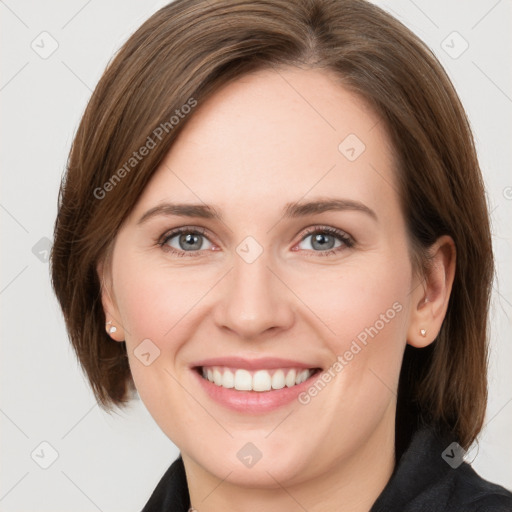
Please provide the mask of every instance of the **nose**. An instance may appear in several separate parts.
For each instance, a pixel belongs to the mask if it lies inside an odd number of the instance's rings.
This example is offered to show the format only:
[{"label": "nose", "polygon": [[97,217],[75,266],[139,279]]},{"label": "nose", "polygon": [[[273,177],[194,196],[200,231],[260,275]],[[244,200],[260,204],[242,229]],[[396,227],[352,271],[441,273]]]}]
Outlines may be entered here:
[{"label": "nose", "polygon": [[282,331],[290,328],[294,320],[294,312],[292,300],[293,294],[276,274],[275,270],[270,268],[265,250],[256,261],[249,263],[235,253],[233,260],[233,268],[223,280],[222,286],[218,291],[220,298],[215,308],[214,317],[215,322],[218,327],[236,334],[239,338],[251,340]]}]

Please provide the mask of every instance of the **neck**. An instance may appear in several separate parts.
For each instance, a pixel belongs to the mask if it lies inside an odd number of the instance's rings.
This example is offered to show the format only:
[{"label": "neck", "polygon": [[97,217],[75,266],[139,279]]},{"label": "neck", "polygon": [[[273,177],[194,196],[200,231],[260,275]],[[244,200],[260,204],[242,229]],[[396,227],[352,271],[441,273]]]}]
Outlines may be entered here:
[{"label": "neck", "polygon": [[291,485],[272,476],[271,488],[241,486],[230,482],[228,475],[220,479],[206,470],[187,455],[182,453],[188,484],[192,510],[200,512],[219,512],[227,510],[238,512],[249,510],[271,512],[286,510],[290,512],[346,512],[368,512],[390,479],[395,463],[394,445],[395,439],[394,421],[383,421],[362,446],[350,456],[324,469],[313,478]]}]

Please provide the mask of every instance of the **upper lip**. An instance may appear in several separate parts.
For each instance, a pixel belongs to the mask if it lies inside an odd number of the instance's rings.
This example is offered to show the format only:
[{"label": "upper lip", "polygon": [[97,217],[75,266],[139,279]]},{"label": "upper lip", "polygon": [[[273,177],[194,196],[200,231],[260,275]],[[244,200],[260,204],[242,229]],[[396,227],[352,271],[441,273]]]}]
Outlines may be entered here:
[{"label": "upper lip", "polygon": [[310,363],[305,363],[294,360],[272,357],[265,357],[254,359],[248,359],[241,357],[216,357],[195,362],[190,366],[195,367],[223,366],[248,370],[267,369],[290,368],[302,368],[307,369],[314,368],[318,368],[320,367]]}]

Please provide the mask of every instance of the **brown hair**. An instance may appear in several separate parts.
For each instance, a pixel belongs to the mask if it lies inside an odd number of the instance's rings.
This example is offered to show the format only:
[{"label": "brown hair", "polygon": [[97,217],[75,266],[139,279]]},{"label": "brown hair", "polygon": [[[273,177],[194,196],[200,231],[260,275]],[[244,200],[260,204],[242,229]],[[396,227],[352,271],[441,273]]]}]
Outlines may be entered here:
[{"label": "brown hair", "polygon": [[[106,410],[126,402],[128,386],[134,388],[124,343],[114,343],[105,332],[105,317],[100,297],[100,285],[96,265],[106,260],[117,232],[175,139],[192,115],[181,117],[178,123],[170,119],[192,102],[202,103],[222,86],[250,71],[289,65],[336,71],[343,85],[367,100],[381,117],[393,141],[398,167],[401,200],[414,258],[424,267],[426,250],[440,235],[450,234],[457,248],[456,272],[447,314],[437,340],[425,349],[406,348],[399,385],[397,413],[397,439],[407,439],[421,421],[454,433],[463,447],[468,447],[482,427],[487,397],[487,319],[493,266],[492,247],[484,188],[468,120],[449,78],[431,51],[411,31],[381,9],[362,0],[177,0],[155,13],[127,41],[109,65],[98,84],[85,111],[73,143],[61,188],[51,258],[53,287],[61,305],[70,339],[98,400]],[[155,144],[145,157],[132,162],[134,152],[148,143],[150,137]],[[157,142],[155,132],[159,126],[162,136]]]}]

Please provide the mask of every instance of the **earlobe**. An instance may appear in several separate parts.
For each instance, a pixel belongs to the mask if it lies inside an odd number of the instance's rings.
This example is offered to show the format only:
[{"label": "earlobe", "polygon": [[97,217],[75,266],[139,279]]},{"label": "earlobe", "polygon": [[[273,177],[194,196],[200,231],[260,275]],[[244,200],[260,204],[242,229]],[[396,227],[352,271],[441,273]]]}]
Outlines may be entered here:
[{"label": "earlobe", "polygon": [[105,271],[103,262],[99,262],[96,268],[100,284],[100,291],[102,304],[106,320],[105,328],[108,335],[115,341],[121,342],[125,340],[124,330],[121,325],[119,312],[114,297],[110,275]]},{"label": "earlobe", "polygon": [[413,308],[410,321],[407,339],[408,344],[417,348],[422,348],[434,342],[440,330],[447,311],[455,274],[456,258],[455,244],[450,236],[444,235],[437,240],[429,250],[429,263],[422,283],[414,288],[412,300]]},{"label": "earlobe", "polygon": [[110,321],[107,321],[105,327],[107,332],[112,339],[119,342],[125,341],[124,338],[124,330],[121,329],[121,330],[117,328],[114,324],[112,320],[108,320]]}]

